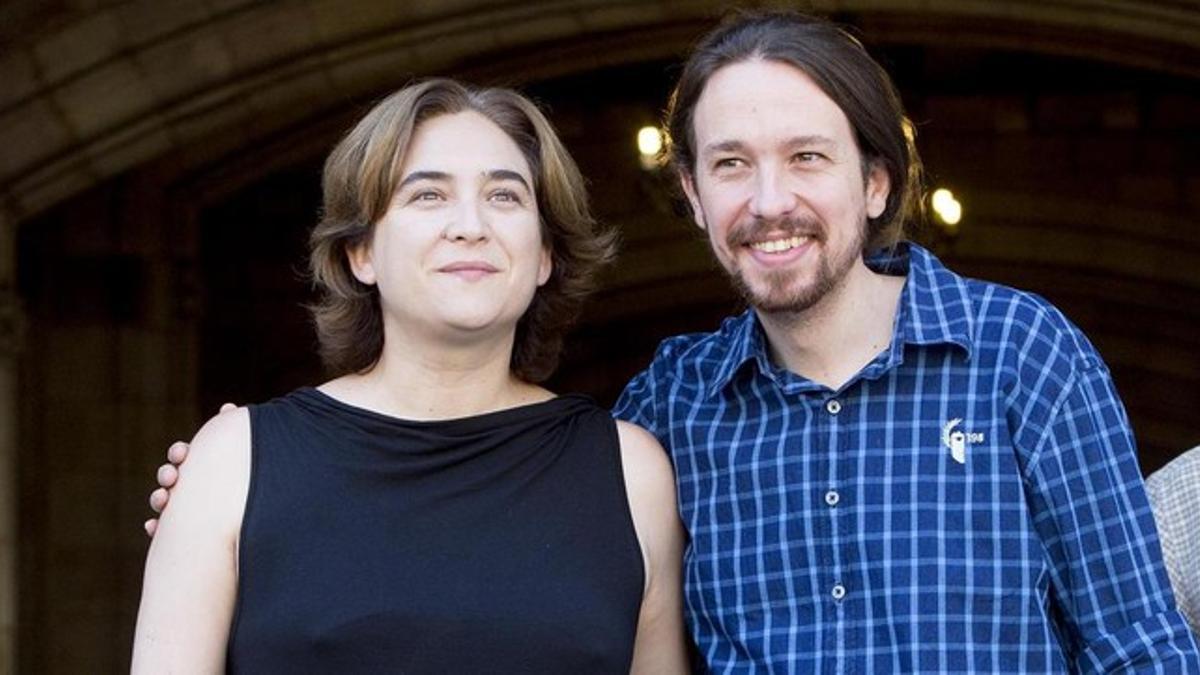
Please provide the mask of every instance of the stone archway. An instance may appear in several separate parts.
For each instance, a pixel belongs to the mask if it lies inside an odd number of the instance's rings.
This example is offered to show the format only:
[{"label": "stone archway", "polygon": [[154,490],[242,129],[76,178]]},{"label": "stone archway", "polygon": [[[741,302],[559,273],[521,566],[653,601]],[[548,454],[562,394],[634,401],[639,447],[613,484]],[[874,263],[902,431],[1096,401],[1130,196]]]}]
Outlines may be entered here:
[{"label": "stone archway", "polygon": [[[298,0],[265,4],[242,2],[208,3],[197,0],[158,7],[153,3],[118,3],[77,14],[64,10],[60,28],[39,30],[33,10],[24,27],[16,20],[11,30],[30,29],[30,42],[12,37],[0,61],[6,91],[0,101],[0,144],[7,149],[0,170],[0,199],[21,221],[89,186],[153,158],[188,149],[186,162],[200,162],[260,139],[347,101],[359,100],[414,75],[467,71],[487,80],[518,82],[615,63],[679,55],[725,4],[705,0],[642,3],[595,0],[561,0],[533,5],[520,2],[433,2],[389,3],[366,0]],[[812,3],[817,11],[861,16],[874,42],[901,41],[931,44],[972,44],[1071,54],[1188,75],[1200,72],[1200,20],[1197,12],[1163,0],[974,2],[899,0],[843,0]],[[31,3],[13,2],[16,17]]]}]

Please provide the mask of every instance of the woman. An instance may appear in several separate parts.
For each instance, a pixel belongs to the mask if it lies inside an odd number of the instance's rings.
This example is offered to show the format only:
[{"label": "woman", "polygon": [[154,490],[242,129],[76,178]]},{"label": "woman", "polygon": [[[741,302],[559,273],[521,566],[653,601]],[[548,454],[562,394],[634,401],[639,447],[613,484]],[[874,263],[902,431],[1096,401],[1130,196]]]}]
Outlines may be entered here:
[{"label": "woman", "polygon": [[578,396],[558,397],[536,385],[554,369],[564,329],[612,242],[595,232],[579,173],[542,114],[522,96],[504,89],[470,89],[446,79],[407,86],[375,107],[336,147],[325,164],[323,218],[311,236],[311,268],[323,299],[313,310],[324,360],[339,377],[261,405],[223,412],[199,430],[149,551],[134,648],[134,672],[191,671],[534,672],[679,672],[685,668],[680,587],[681,527],[676,515],[671,467],[656,440]]}]

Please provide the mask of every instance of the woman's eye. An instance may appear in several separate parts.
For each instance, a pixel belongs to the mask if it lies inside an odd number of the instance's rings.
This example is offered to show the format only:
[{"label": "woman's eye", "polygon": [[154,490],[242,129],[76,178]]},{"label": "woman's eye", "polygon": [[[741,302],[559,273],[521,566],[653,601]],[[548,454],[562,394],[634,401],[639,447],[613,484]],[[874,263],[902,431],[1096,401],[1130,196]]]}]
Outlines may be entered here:
[{"label": "woman's eye", "polygon": [[440,194],[435,191],[429,190],[426,190],[415,193],[412,198],[412,201],[434,201],[441,198]]},{"label": "woman's eye", "polygon": [[511,203],[520,203],[521,201],[520,197],[516,192],[509,190],[497,190],[492,193],[491,196],[492,201]]}]

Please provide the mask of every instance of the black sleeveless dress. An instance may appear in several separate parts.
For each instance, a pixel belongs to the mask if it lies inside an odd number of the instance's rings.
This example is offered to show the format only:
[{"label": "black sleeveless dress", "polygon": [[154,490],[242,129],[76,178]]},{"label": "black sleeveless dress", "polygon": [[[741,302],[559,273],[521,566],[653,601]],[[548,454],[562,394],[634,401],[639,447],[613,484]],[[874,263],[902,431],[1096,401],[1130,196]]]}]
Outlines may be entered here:
[{"label": "black sleeveless dress", "polygon": [[230,672],[513,673],[628,673],[642,594],[644,568],[625,492],[615,425],[609,414],[584,397],[572,396],[463,419],[429,422],[403,421],[345,404],[311,388],[251,408],[252,474],[240,542],[237,606],[230,636],[227,665]]}]

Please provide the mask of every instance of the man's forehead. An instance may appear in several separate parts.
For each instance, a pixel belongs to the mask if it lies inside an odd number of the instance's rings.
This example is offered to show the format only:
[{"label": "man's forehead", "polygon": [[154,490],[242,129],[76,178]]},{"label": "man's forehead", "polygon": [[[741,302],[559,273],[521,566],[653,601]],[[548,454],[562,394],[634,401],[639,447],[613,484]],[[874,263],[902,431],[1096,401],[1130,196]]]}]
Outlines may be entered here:
[{"label": "man's forehead", "polygon": [[785,64],[758,61],[733,64],[721,68],[712,75],[697,103],[693,119],[694,138],[699,151],[734,142],[751,143],[769,140],[772,145],[795,143],[797,139],[837,144],[851,135],[849,120],[839,106],[803,71]]},{"label": "man's forehead", "polygon": [[699,101],[721,94],[726,94],[731,90],[755,89],[765,93],[776,92],[782,95],[794,95],[798,94],[815,95],[828,98],[813,78],[804,70],[794,65],[776,60],[755,58],[738,61],[724,65],[712,72],[703,86]]}]

